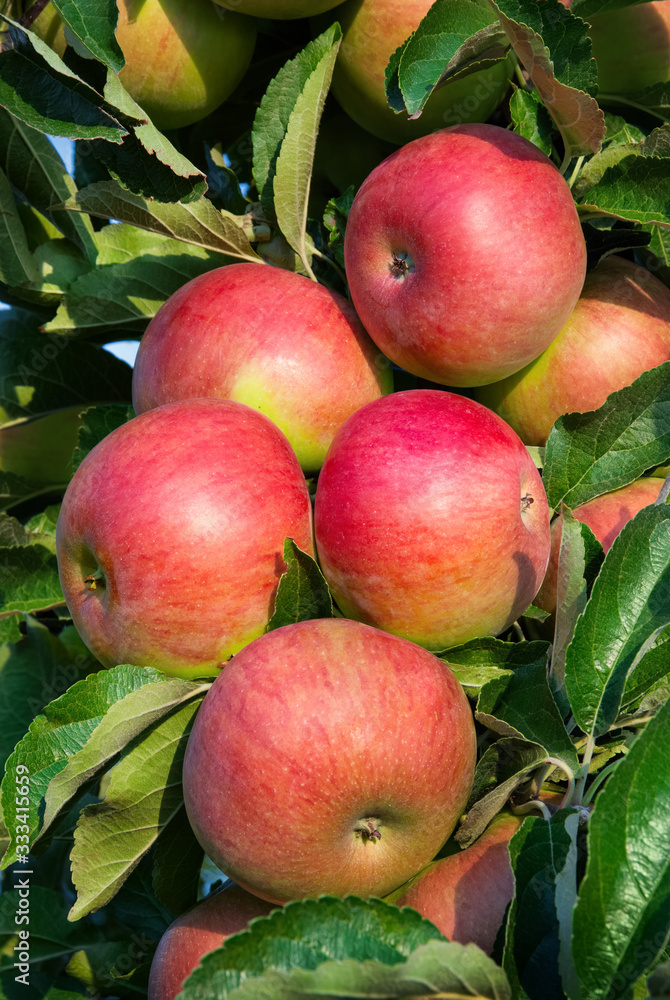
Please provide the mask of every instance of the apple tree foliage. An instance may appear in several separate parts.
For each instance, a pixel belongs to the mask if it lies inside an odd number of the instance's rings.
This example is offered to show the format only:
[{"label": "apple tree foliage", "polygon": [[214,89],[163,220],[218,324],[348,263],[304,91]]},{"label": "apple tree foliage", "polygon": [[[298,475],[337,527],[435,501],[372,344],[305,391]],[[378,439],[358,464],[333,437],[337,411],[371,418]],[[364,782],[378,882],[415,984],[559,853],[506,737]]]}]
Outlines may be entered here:
[{"label": "apple tree foliage", "polygon": [[[670,361],[610,397],[598,411],[559,418],[544,449],[533,449],[552,508],[563,521],[556,619],[553,635],[532,606],[505,636],[479,638],[444,654],[471,701],[481,739],[474,786],[455,840],[467,848],[506,804],[527,817],[509,845],[516,892],[491,959],[474,947],[451,943],[414,911],[352,897],[290,902],[207,956],[185,985],[184,999],[239,998],[465,996],[505,1000],[632,1000],[670,996],[670,510],[664,496],[629,522],[606,555],[588,528],[573,518],[572,508],[670,463]],[[190,278],[234,260],[271,261],[346,292],[341,242],[354,189],[320,205],[311,188],[317,139],[341,36],[338,24],[312,39],[307,21],[262,23],[256,58],[234,97],[204,122],[164,136],[118,82],[123,59],[115,39],[116,0],[50,0],[66,23],[69,45],[63,60],[30,30],[21,0],[4,0],[0,60],[0,287],[7,310],[0,313],[0,454],[10,427],[36,426],[45,414],[76,407],[81,415],[70,470],[110,431],[132,417],[129,367],[102,349],[110,341],[138,338],[161,304]],[[58,580],[54,537],[59,501],[68,482],[42,481],[8,468],[0,472],[0,750],[5,772],[0,795],[2,851],[0,998],[144,997],[151,954],[167,925],[223,874],[211,870],[187,822],[181,790],[181,763],[190,727],[210,682],[188,682],[128,664],[104,671],[84,647],[69,618]],[[516,79],[494,120],[524,136],[553,158],[571,186],[583,224],[591,268],[607,253],[627,253],[670,285],[670,84],[660,82],[639,94],[598,102],[598,79],[584,17],[630,4],[630,0],[575,0],[570,11],[554,0],[436,0],[417,30],[392,56],[386,72],[387,99],[397,113],[419,116],[434,89],[514,53]],[[318,566],[289,539],[271,627],[337,613]],[[30,872],[30,985],[17,983],[14,964],[21,882]],[[75,140],[75,171],[71,177],[47,136]],[[536,798],[542,784],[561,802],[557,812]],[[397,386],[412,388],[412,379],[398,371]]]}]

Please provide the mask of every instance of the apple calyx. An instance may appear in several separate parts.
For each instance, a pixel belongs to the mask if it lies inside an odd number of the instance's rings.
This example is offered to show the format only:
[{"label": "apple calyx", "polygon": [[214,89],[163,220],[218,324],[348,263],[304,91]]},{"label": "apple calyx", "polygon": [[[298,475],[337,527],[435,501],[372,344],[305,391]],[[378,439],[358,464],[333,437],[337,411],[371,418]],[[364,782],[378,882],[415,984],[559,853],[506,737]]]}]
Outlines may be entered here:
[{"label": "apple calyx", "polygon": [[413,271],[415,266],[412,257],[406,252],[399,252],[401,253],[392,252],[392,263],[388,266],[392,276],[397,279],[405,279],[407,275]]},{"label": "apple calyx", "polygon": [[521,497],[521,505],[522,513],[528,510],[530,506],[534,503],[534,498],[530,494],[526,494]]},{"label": "apple calyx", "polygon": [[366,841],[370,841],[381,840],[381,833],[379,829],[381,823],[378,818],[370,817],[366,817],[357,822],[354,829],[356,836],[360,837]]},{"label": "apple calyx", "polygon": [[88,591],[93,591],[99,588],[104,588],[106,583],[104,574],[100,568],[99,568],[84,578],[84,583]]}]

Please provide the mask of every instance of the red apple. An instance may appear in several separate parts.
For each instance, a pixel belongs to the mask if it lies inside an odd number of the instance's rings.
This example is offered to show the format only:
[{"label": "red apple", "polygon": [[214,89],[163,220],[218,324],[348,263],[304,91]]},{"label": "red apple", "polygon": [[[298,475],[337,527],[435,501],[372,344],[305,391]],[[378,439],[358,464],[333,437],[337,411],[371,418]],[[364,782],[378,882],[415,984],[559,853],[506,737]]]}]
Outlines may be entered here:
[{"label": "red apple", "polygon": [[299,274],[253,263],[239,263],[213,270],[190,281],[169,298],[151,322],[142,338],[133,374],[133,402],[138,413],[171,401],[206,396],[234,399],[258,409],[276,423],[287,436],[305,472],[318,472],[335,432],[356,409],[393,389],[391,366],[368,337],[348,300]]},{"label": "red apple", "polygon": [[656,84],[667,83],[670,79],[670,6],[666,0],[655,0],[587,16],[593,55],[597,62],[599,90],[606,95],[632,95]]},{"label": "red apple", "polygon": [[544,445],[555,421],[564,413],[591,411],[601,406],[611,392],[627,386],[645,371],[670,359],[670,290],[644,268],[620,257],[612,256],[603,260],[587,277],[582,294],[564,327],[542,355],[524,369],[504,380],[477,390],[477,399],[491,408],[508,422],[528,445]]},{"label": "red apple", "polygon": [[474,943],[487,953],[491,953],[507,907],[514,895],[514,879],[508,849],[509,840],[522,824],[522,818],[508,814],[500,814],[472,846],[434,862],[429,865],[386,899],[400,907],[410,906],[432,922],[449,940],[465,944]]},{"label": "red apple", "polygon": [[174,1000],[180,992],[183,982],[198,964],[204,955],[221,946],[227,937],[246,929],[250,920],[268,914],[273,909],[271,905],[235,885],[220,891],[200,902],[177,918],[163,934],[153,958],[148,982],[148,1000]]},{"label": "red apple", "polygon": [[359,189],[349,215],[345,239],[345,262],[352,300],[370,336],[390,359],[415,375],[453,386],[472,386],[494,381],[521,369],[544,350],[565,324],[582,290],[586,265],[585,241],[569,187],[555,166],[536,146],[512,132],[492,125],[466,125],[445,129],[407,144],[377,167]]},{"label": "red apple", "polygon": [[336,7],[343,0],[214,0],[220,6],[246,14],[261,18],[269,18],[281,20],[308,17]]},{"label": "red apple", "polygon": [[[344,32],[333,75],[332,90],[343,109],[361,126],[380,138],[395,143],[403,143],[449,125],[486,121],[506,94],[513,69],[512,61],[504,59],[489,67],[442,86],[432,95],[418,119],[410,120],[406,113],[397,114],[388,105],[385,90],[385,71],[391,55],[415,30],[432,5],[432,0],[347,0],[328,20],[338,20]],[[315,27],[322,30],[325,26],[326,19],[320,19]]]},{"label": "red apple", "polygon": [[268,632],[237,655],[215,681],[200,708],[187,746],[183,772],[184,800],[194,833],[213,862],[245,888],[273,902],[326,894],[384,895],[432,859],[456,825],[471,789],[476,755],[475,729],[467,699],[447,665],[421,647],[352,621],[336,618],[301,622]]},{"label": "red apple", "polygon": [[127,63],[118,78],[159,129],[173,129],[194,123],[216,109],[234,90],[249,65],[255,45],[256,31],[255,23],[239,14],[222,11],[208,0],[118,0],[119,16],[116,36]]},{"label": "red apple", "polygon": [[304,551],[312,552],[310,500],[304,477],[286,438],[265,416],[238,402],[204,399],[166,405],[139,416],[111,433],[88,454],[68,486],[58,521],[57,544],[61,583],[73,621],[90,650],[106,667],[122,663],[151,666],[184,678],[216,675],[225,660],[263,632],[272,613],[278,580],[285,567],[282,557],[284,539],[291,536]]},{"label": "red apple", "polygon": [[[603,547],[604,553],[608,552],[614,540],[627,522],[631,519],[643,508],[655,502],[665,479],[650,476],[639,480],[613,492],[602,495],[575,508],[573,512],[575,518],[589,527]],[[541,588],[536,597],[535,604],[551,614],[556,610],[558,566],[562,533],[561,521],[558,517],[551,525],[551,553],[546,575]]]},{"label": "red apple", "polygon": [[397,634],[437,651],[480,636],[501,633],[530,604],[542,581],[549,556],[549,511],[540,476],[527,450],[510,427],[480,404],[450,392],[418,389],[394,394],[366,406],[353,415],[336,436],[322,469],[316,492],[315,531],[321,567],[343,614]]}]

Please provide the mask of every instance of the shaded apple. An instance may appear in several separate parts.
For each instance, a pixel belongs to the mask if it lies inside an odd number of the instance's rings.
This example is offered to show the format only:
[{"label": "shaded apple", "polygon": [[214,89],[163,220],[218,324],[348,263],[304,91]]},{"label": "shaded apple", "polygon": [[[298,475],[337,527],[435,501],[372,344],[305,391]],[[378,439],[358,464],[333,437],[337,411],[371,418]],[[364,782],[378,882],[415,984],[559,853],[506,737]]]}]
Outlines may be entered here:
[{"label": "shaded apple", "polygon": [[[575,518],[589,527],[602,546],[606,554],[613,542],[627,522],[631,519],[643,508],[655,502],[665,479],[650,476],[638,480],[618,490],[604,494],[576,507],[572,512]],[[552,614],[556,609],[558,568],[562,530],[560,518],[556,518],[551,527],[551,552],[546,576],[534,602],[539,607]]]},{"label": "shaded apple", "polygon": [[305,479],[287,439],[265,416],[239,402],[204,399],[169,404],[137,417],[112,432],[88,454],[69,483],[57,525],[58,562],[62,587],[74,624],[92,653],[107,667],[122,663],[149,665],[181,678],[215,676],[228,658],[263,632],[272,613],[278,580],[285,568],[282,556],[285,537],[292,537],[301,549],[312,552],[311,507]]},{"label": "shaded apple", "polygon": [[268,18],[280,20],[308,17],[336,7],[343,0],[213,0],[221,6],[245,14],[261,18]]},{"label": "shaded apple", "polygon": [[492,953],[496,937],[514,893],[514,879],[508,849],[509,840],[521,825],[523,817],[500,813],[473,845],[465,849],[433,862],[385,899],[401,907],[410,906],[438,927],[447,939],[463,944],[474,943],[488,954]]},{"label": "shaded apple", "polygon": [[629,95],[636,94],[653,85],[667,83],[670,79],[670,5],[664,0],[654,0],[587,16],[593,55],[597,62],[599,91],[604,95]]},{"label": "shaded apple", "polygon": [[340,609],[347,615],[437,650],[506,629],[529,606],[543,579],[549,555],[549,510],[540,476],[526,448],[506,424],[480,404],[448,391],[416,389],[393,394],[363,407],[347,421],[333,441],[318,481],[315,505],[315,534],[321,566]]},{"label": "shaded apple", "polygon": [[127,63],[118,77],[134,99],[146,112],[159,129],[173,129],[194,123],[216,109],[234,90],[249,65],[255,45],[256,29],[253,20],[236,13],[222,11],[208,0],[118,0],[119,16],[116,36]]},{"label": "shaded apple", "polygon": [[5,424],[0,430],[0,470],[12,473],[41,486],[62,486],[68,483],[72,474],[72,460],[81,421],[82,405],[55,411],[36,417]]},{"label": "shaded apple", "polygon": [[[64,23],[52,3],[48,3],[30,25],[30,29],[34,32],[45,42],[62,58],[67,46]],[[29,4],[26,11],[28,14],[33,5]]]},{"label": "shaded apple", "polygon": [[391,365],[368,337],[351,304],[344,297],[307,278],[288,271],[252,263],[229,265],[194,278],[170,297],[150,323],[142,339],[133,374],[133,403],[138,414],[166,402],[203,396],[234,399],[258,409],[275,422],[287,436],[305,472],[318,472],[335,433],[352,413],[365,404],[393,390]]},{"label": "shaded apple", "polygon": [[252,919],[267,915],[273,908],[270,904],[234,885],[223,889],[202,901],[181,915],[170,925],[161,938],[153,958],[148,982],[148,1000],[174,1000],[180,992],[183,982],[198,964],[204,955],[222,945],[227,937],[246,929]]},{"label": "shaded apple", "polygon": [[381,139],[398,144],[403,143],[449,125],[486,121],[501,101],[508,89],[513,67],[511,60],[503,59],[488,67],[448,83],[432,94],[419,118],[411,121],[406,113],[397,114],[388,105],[385,90],[385,71],[391,55],[415,30],[432,5],[432,0],[347,0],[329,19],[319,18],[314,29],[321,31],[334,19],[339,22],[344,32],[333,75],[332,90],[343,109],[361,126]]},{"label": "shaded apple", "polygon": [[538,358],[520,371],[504,380],[479,389],[475,397],[504,418],[528,445],[544,445],[555,421],[564,413],[589,411],[599,408],[611,393],[630,384],[643,372],[670,359],[670,290],[644,268],[620,257],[609,256],[587,275],[581,296],[560,333]]},{"label": "shaded apple", "polygon": [[431,860],[456,826],[471,788],[476,756],[475,726],[466,697],[448,666],[434,655],[409,642],[343,618],[303,621],[269,632],[241,651],[223,670],[206,695],[189,738],[183,768],[184,800],[193,831],[212,861],[243,887],[273,902],[329,894],[384,895]]},{"label": "shaded apple", "polygon": [[537,147],[518,135],[496,126],[476,124],[445,129],[407,144],[373,170],[356,195],[347,223],[344,252],[351,296],[358,313],[373,340],[394,363],[418,376],[450,386],[472,386],[492,382],[523,368],[548,346],[567,320],[582,290],[586,266],[585,243],[571,191],[556,167]]},{"label": "shaded apple", "polygon": [[338,112],[321,124],[318,135],[310,191],[310,217],[321,216],[328,200],[342,194],[352,185],[356,190],[373,169],[384,159],[394,151],[394,146],[377,138],[354,122],[352,118],[342,112]]}]

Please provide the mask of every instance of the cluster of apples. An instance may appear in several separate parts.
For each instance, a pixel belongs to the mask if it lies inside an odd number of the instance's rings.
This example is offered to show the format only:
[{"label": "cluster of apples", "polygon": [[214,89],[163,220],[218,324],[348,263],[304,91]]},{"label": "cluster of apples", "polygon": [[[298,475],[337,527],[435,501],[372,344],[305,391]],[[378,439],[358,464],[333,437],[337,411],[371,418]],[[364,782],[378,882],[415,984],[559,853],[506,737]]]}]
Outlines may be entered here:
[{"label": "cluster of apples", "polygon": [[[249,67],[255,48],[259,19],[295,19],[311,17],[315,35],[336,19],[344,30],[331,87],[351,126],[351,119],[378,139],[399,144],[447,125],[486,121],[505,97],[515,68],[511,56],[504,57],[476,72],[449,82],[433,94],[419,121],[392,112],[385,96],[385,70],[392,53],[413,33],[433,3],[429,0],[225,0],[117,0],[119,15],[116,37],[127,63],[119,75],[124,86],[161,130],[185,127],[206,117],[230,97]],[[670,73],[670,13],[664,0],[657,0],[589,17],[593,53],[598,64],[600,89],[603,94],[631,96],[654,84],[667,81]],[[39,0],[27,5],[32,28],[62,56],[67,46],[66,32],[57,10]],[[31,8],[40,13],[32,21]],[[565,6],[570,7],[573,0],[562,0]]]},{"label": "cluster of apples", "polygon": [[[344,257],[353,303],[304,277],[263,264],[232,264],[192,280],[163,305],[143,336],[132,381],[137,417],[110,434],[86,457],[67,488],[56,537],[62,586],[76,626],[92,652],[107,666],[130,661],[183,677],[215,676],[190,735],[184,767],[184,796],[191,825],[204,850],[238,886],[179,919],[160,946],[152,973],[151,1000],[172,997],[201,954],[276,904],[322,893],[384,896],[417,907],[455,940],[474,940],[490,951],[512,889],[506,844],[520,820],[503,816],[472,849],[427,867],[455,828],[471,789],[477,751],[472,712],[448,665],[432,653],[478,636],[501,633],[521,614],[541,587],[550,557],[550,514],[539,473],[517,431],[490,408],[444,386],[491,393],[506,401],[548,364],[542,358],[580,334],[584,322],[608,335],[640,319],[654,330],[657,353],[616,350],[614,358],[644,369],[670,354],[670,294],[654,277],[623,260],[608,260],[585,282],[586,248],[571,193],[554,165],[528,141],[493,125],[465,125],[434,133],[404,146],[371,173],[356,195],[347,226]],[[343,617],[302,622],[268,632],[287,536],[318,559]],[[465,918],[454,888],[467,871],[497,887]],[[606,394],[639,373],[627,367],[601,381],[593,375],[566,383]],[[393,392],[390,360],[435,387]],[[306,475],[317,477],[314,522]],[[538,413],[542,387],[532,396],[531,413]]]}]

